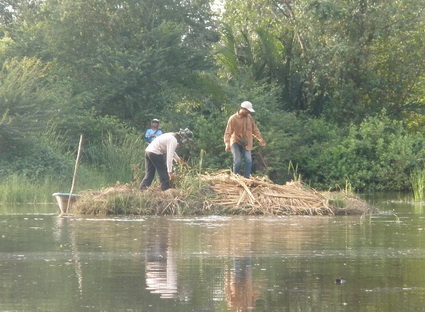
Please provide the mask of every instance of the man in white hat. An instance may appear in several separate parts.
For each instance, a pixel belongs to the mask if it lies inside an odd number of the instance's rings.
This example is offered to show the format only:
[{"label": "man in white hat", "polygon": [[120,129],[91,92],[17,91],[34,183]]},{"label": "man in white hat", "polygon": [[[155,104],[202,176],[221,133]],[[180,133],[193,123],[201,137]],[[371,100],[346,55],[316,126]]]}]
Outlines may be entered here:
[{"label": "man in white hat", "polygon": [[266,143],[262,137],[260,132],[250,113],[255,112],[252,106],[252,103],[248,101],[241,102],[240,110],[229,118],[224,135],[225,151],[228,152],[232,151],[233,159],[233,172],[238,175],[240,170],[243,155],[245,164],[244,177],[249,179],[252,169],[252,160],[251,151],[253,147],[253,136],[260,142],[262,146],[266,146]]},{"label": "man in white hat", "polygon": [[159,127],[160,120],[156,119],[156,118],[151,121],[151,128],[147,130],[144,137],[145,141],[149,144],[150,143],[157,137],[162,134],[163,134],[162,130]]}]

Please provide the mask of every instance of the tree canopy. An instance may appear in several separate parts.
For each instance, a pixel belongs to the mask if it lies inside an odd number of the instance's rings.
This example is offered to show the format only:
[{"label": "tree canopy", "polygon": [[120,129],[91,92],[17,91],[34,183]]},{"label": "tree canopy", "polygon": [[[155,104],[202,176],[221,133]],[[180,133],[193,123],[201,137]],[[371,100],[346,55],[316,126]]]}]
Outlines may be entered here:
[{"label": "tree canopy", "polygon": [[[425,10],[422,0],[255,0],[224,1],[220,15],[213,8],[214,0],[1,0],[0,7],[0,130],[1,150],[6,151],[27,134],[42,133],[53,127],[59,136],[85,134],[95,147],[107,132],[120,136],[143,132],[152,118],[160,118],[163,127],[170,131],[189,126],[194,129],[198,139],[189,152],[193,158],[203,149],[207,154],[206,165],[216,168],[229,167],[229,157],[225,154],[222,139],[225,123],[243,100],[250,100],[256,108],[256,119],[270,145],[264,150],[255,150],[256,168],[277,180],[283,180],[289,163],[299,164],[301,173],[315,183],[339,182],[358,171],[358,167],[340,168],[331,174],[333,178],[325,177],[317,171],[351,145],[346,136],[357,139],[362,128],[380,118],[384,124],[398,129],[396,137],[417,136],[410,140],[409,160],[401,165],[405,172],[422,161],[421,140],[424,134],[425,80]],[[365,187],[367,176],[356,178],[358,187]],[[388,126],[382,126],[380,135],[385,136]],[[396,187],[406,187],[406,180]]]}]

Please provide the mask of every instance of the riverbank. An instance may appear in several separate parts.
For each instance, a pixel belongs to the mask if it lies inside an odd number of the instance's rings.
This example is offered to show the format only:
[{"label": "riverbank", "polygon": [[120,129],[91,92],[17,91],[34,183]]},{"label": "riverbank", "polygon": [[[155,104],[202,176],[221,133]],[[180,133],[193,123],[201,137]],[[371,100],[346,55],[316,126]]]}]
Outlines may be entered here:
[{"label": "riverbank", "polygon": [[182,178],[176,181],[176,187],[162,192],[157,184],[142,192],[138,190],[136,184],[128,184],[122,185],[118,183],[112,187],[81,192],[79,200],[73,204],[71,212],[75,214],[88,215],[225,215],[229,214],[250,215],[341,215],[364,214],[371,212],[373,208],[356,196],[345,192],[319,192],[299,181],[289,182],[284,185],[275,184],[270,181],[256,177],[249,179],[224,171],[211,174],[205,174]]}]

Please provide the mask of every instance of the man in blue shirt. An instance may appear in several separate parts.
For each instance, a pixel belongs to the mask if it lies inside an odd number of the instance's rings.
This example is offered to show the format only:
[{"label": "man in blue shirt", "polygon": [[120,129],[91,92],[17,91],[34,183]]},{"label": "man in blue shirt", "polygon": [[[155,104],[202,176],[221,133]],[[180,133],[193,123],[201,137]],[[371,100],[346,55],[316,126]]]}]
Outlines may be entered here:
[{"label": "man in blue shirt", "polygon": [[159,129],[159,120],[157,119],[153,119],[151,123],[151,129],[149,129],[146,131],[144,139],[148,144],[150,143],[157,137],[163,133],[161,129]]}]

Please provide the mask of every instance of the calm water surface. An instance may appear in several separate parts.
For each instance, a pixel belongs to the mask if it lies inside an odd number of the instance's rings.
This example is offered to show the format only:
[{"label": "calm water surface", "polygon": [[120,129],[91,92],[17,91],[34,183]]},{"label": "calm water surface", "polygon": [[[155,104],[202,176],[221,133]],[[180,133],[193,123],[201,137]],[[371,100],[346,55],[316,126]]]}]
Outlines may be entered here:
[{"label": "calm water surface", "polygon": [[372,196],[367,200],[380,209],[381,213],[369,216],[335,217],[223,217],[145,217],[141,218],[121,217],[59,217],[57,205],[7,207],[0,205],[0,311],[269,311],[425,311],[425,217],[423,205],[406,203],[393,196],[390,202],[387,197]]}]

